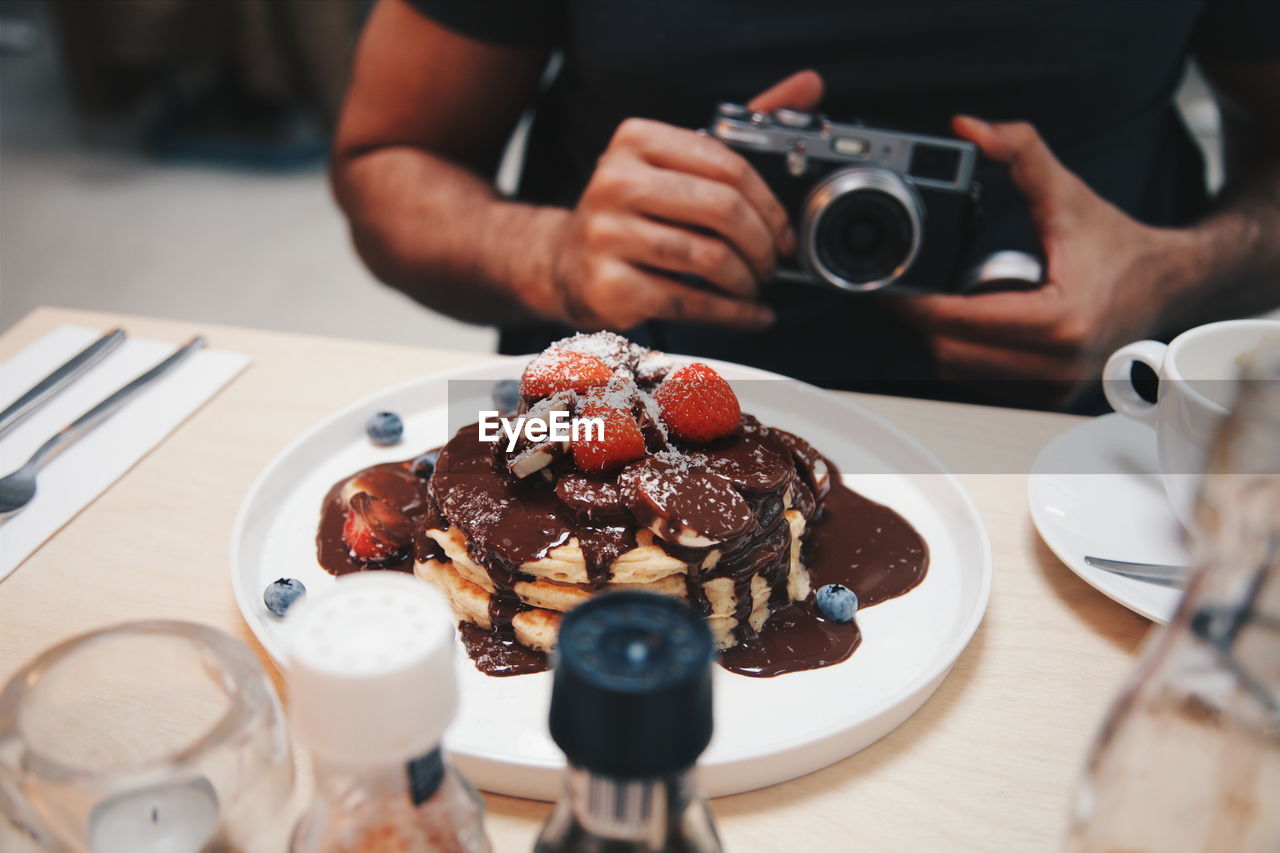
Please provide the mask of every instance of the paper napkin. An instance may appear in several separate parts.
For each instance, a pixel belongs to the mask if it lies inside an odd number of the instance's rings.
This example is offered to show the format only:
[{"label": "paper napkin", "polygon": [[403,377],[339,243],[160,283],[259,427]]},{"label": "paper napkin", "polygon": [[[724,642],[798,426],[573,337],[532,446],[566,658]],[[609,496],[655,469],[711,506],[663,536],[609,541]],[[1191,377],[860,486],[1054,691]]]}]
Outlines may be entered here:
[{"label": "paper napkin", "polygon": [[[87,434],[56,454],[39,472],[36,497],[23,511],[0,521],[0,580],[6,576],[245,368],[252,359],[235,351],[198,350]],[[0,477],[20,467],[43,442],[103,399],[171,354],[178,347],[168,342],[129,338],[104,360],[63,390],[43,407],[0,439]],[[0,365],[0,410],[71,357],[101,336],[102,331],[68,324],[39,339]]]}]

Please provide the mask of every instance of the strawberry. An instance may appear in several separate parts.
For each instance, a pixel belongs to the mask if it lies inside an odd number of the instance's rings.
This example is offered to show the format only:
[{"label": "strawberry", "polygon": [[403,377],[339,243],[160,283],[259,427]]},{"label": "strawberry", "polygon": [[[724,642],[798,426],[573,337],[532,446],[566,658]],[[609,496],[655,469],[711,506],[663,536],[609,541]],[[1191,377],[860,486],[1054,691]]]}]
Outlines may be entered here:
[{"label": "strawberry", "polygon": [[412,541],[413,530],[411,520],[396,507],[381,498],[375,497],[366,492],[358,492],[350,500],[343,528],[343,538],[354,558],[367,562],[379,562],[398,557],[405,553]]},{"label": "strawberry", "polygon": [[688,443],[703,444],[731,433],[738,427],[741,417],[740,405],[735,393],[726,380],[705,363],[693,363],[669,375],[655,391],[654,396],[669,433],[675,438]]},{"label": "strawberry", "polygon": [[599,419],[603,421],[603,436],[598,438],[596,430],[588,430],[585,437],[574,442],[572,448],[574,463],[580,471],[589,474],[602,474],[620,467],[627,463],[643,456],[646,450],[644,437],[634,417],[629,411],[597,402],[590,402],[583,406],[578,415],[579,419]]},{"label": "strawberry", "polygon": [[562,349],[551,349],[534,358],[525,369],[520,384],[520,393],[527,400],[537,400],[569,389],[584,394],[588,389],[606,386],[614,375],[604,362],[593,356]]}]

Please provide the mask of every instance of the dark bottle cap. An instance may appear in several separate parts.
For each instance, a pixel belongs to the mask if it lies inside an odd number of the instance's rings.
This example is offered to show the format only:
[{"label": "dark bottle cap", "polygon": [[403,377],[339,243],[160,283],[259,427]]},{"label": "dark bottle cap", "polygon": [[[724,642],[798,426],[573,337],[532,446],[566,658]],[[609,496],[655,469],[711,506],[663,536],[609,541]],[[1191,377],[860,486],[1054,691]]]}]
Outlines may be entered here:
[{"label": "dark bottle cap", "polygon": [[715,647],[709,629],[694,610],[678,599],[650,593],[625,591],[602,594],[571,610],[562,620],[555,659],[550,719],[550,734],[572,764],[604,777],[631,779],[660,777],[690,768],[709,743],[712,731],[711,662]]}]

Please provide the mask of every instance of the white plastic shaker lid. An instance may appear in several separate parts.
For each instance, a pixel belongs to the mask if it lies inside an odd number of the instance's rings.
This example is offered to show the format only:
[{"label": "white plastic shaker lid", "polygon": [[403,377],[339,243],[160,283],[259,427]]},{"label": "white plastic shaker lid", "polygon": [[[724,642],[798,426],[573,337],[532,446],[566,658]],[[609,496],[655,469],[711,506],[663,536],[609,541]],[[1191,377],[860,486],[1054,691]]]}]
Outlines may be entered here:
[{"label": "white plastic shaker lid", "polygon": [[343,576],[329,589],[310,595],[289,611],[287,628],[289,716],[295,736],[318,758],[341,764],[364,766],[408,761],[436,748],[457,710],[458,696],[454,666],[455,636],[453,612],[438,591],[413,575],[388,571],[369,571]]}]

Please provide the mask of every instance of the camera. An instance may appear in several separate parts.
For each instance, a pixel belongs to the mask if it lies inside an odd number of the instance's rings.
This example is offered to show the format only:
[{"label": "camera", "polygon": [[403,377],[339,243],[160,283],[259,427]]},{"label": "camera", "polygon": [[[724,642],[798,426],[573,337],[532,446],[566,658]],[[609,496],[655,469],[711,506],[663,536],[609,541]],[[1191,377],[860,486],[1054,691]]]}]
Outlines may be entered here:
[{"label": "camera", "polygon": [[966,268],[964,263],[980,222],[979,187],[974,178],[978,152],[970,142],[834,122],[822,116],[782,108],[771,113],[751,111],[741,104],[721,103],[707,132],[747,158],[786,208],[797,233],[796,265],[780,264],[779,278],[828,284],[851,292],[871,292],[888,288],[904,292],[968,292],[997,280],[1004,286],[1034,285],[1040,278],[1040,262],[1021,252],[999,251]]}]

